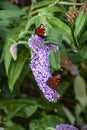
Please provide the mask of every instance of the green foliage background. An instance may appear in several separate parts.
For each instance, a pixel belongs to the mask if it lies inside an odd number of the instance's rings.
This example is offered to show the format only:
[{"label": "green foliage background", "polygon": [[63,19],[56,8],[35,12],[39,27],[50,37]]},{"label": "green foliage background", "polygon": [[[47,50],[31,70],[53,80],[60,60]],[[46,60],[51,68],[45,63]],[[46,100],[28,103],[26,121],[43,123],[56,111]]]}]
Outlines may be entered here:
[{"label": "green foliage background", "polygon": [[[78,15],[74,21],[70,23],[67,21],[65,17],[68,11],[72,9],[75,9],[81,5],[80,3],[84,2],[84,0],[78,0],[78,2],[75,0],[66,0],[61,1],[57,0],[32,0],[32,3],[28,5],[21,8],[7,0],[0,0],[0,125],[3,130],[45,130],[49,128],[49,130],[53,130],[58,124],[65,123],[71,124],[76,126],[80,128],[85,124],[87,124],[87,65],[87,15],[82,12],[84,11],[79,11]],[[47,37],[45,40],[45,43],[53,43],[59,45],[59,52],[55,53],[51,53],[50,63],[51,67],[51,71],[53,74],[58,72],[61,68],[60,63],[60,54],[65,54],[69,57],[72,62],[78,66],[79,70],[79,74],[76,76],[72,76],[67,70],[63,70],[63,75],[61,80],[58,86],[58,91],[62,97],[55,103],[49,103],[44,97],[42,93],[39,89],[36,83],[29,66],[30,60],[31,51],[27,44],[29,39],[34,32],[35,28],[42,23],[46,24],[45,25]],[[10,52],[10,48],[11,44],[16,42],[18,49],[18,57],[16,61],[13,60]]]}]

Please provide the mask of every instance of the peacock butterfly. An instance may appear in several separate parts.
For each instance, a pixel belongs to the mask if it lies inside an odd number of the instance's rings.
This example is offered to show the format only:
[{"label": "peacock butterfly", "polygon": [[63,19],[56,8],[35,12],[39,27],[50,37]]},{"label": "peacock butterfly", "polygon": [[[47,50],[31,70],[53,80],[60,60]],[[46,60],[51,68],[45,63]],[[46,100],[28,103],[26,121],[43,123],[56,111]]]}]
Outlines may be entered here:
[{"label": "peacock butterfly", "polygon": [[40,26],[39,27],[35,29],[35,34],[36,34],[41,37],[44,38],[46,35],[45,31],[44,24],[40,24]]},{"label": "peacock butterfly", "polygon": [[48,82],[46,82],[48,86],[54,90],[57,90],[57,86],[61,78],[61,75],[59,73],[58,75],[51,77],[46,81]]}]

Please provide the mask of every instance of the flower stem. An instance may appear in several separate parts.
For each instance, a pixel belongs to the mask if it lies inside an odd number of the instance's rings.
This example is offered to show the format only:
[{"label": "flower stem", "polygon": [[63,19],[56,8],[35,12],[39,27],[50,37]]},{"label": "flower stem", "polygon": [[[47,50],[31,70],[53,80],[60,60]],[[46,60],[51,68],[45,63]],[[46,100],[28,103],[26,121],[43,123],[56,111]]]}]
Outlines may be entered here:
[{"label": "flower stem", "polygon": [[49,127],[44,130],[54,130],[54,128],[50,127]]},{"label": "flower stem", "polygon": [[[49,7],[51,7],[56,5],[59,4],[59,5],[73,5],[73,6],[76,6],[77,5],[77,6],[81,6],[83,3],[76,3],[76,2],[63,2],[63,1],[59,2],[59,0],[56,0],[54,3],[48,5]],[[30,14],[33,15],[37,13],[40,11],[40,9],[42,9],[42,8],[37,9],[33,11],[32,10],[30,11],[31,13]],[[44,7],[43,7],[44,8]]]},{"label": "flower stem", "polygon": [[53,6],[57,4],[62,5],[74,5],[75,6],[76,5],[81,6],[83,3],[69,2],[65,2],[63,1],[59,2],[59,0],[56,0],[55,2],[49,5],[49,6]]}]

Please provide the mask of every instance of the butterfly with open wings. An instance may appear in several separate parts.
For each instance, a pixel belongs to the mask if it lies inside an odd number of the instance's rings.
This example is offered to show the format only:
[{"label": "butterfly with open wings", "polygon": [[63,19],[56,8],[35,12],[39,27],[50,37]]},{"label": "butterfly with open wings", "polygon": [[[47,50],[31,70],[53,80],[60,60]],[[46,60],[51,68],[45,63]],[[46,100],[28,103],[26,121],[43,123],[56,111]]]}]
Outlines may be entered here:
[{"label": "butterfly with open wings", "polygon": [[54,90],[57,90],[57,86],[61,78],[61,75],[59,73],[58,75],[51,77],[46,81],[48,82],[46,82],[48,86]]},{"label": "butterfly with open wings", "polygon": [[35,34],[36,34],[41,37],[44,38],[46,35],[45,31],[44,24],[40,24],[40,26],[39,27],[35,29]]}]

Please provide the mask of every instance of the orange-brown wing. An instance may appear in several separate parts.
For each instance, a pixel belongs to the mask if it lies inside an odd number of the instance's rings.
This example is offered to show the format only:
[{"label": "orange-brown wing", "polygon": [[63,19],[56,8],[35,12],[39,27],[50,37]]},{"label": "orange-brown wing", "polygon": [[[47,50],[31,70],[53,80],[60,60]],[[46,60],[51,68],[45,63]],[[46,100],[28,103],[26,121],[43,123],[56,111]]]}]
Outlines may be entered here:
[{"label": "orange-brown wing", "polygon": [[50,77],[47,81],[47,85],[53,89],[53,90],[57,90],[57,86],[61,77],[61,75],[56,75],[58,76]]},{"label": "orange-brown wing", "polygon": [[36,27],[35,34],[36,34],[42,37],[46,36],[45,35],[45,29],[43,24],[41,24],[37,29]]},{"label": "orange-brown wing", "polygon": [[47,85],[54,90],[58,89],[57,88],[57,85],[54,83],[53,78],[49,78],[47,81]]}]

